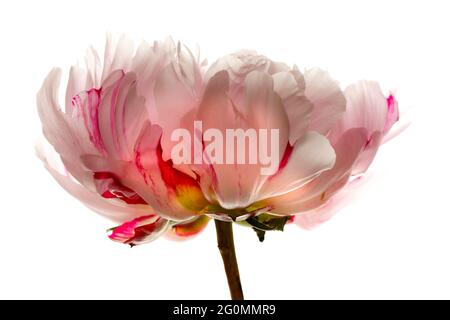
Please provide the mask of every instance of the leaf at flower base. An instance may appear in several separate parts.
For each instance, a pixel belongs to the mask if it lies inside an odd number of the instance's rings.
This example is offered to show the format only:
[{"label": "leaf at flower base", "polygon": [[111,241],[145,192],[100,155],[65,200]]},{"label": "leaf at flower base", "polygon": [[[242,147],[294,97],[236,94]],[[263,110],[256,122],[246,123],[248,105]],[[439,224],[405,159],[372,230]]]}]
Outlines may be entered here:
[{"label": "leaf at flower base", "polygon": [[247,219],[246,222],[250,224],[254,228],[263,231],[283,231],[285,225],[288,221],[290,217],[288,216],[278,217],[265,213],[258,216],[254,216]]},{"label": "leaf at flower base", "polygon": [[263,242],[265,239],[265,233],[267,232],[256,228],[251,228],[255,231],[260,242]]}]

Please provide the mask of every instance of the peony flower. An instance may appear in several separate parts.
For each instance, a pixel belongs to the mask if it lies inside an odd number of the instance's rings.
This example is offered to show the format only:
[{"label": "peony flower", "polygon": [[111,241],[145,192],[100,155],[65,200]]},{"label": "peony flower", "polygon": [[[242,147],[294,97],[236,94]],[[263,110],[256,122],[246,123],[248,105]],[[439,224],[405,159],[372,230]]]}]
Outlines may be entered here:
[{"label": "peony flower", "polygon": [[[252,227],[262,241],[266,231],[280,230],[297,215],[296,222],[305,227],[326,219],[328,213],[327,206],[340,194],[348,193],[349,186],[366,171],[399,115],[397,103],[393,95],[385,97],[377,83],[362,80],[342,91],[337,83],[323,70],[311,69],[302,74],[297,67],[273,61],[252,51],[242,51],[220,58],[208,68],[187,48],[170,40],[152,44],[142,43],[135,51],[129,40],[123,37],[115,44],[108,38],[102,62],[94,49],[88,50],[85,67],[75,66],[71,68],[67,85],[64,111],[59,106],[58,93],[61,71],[57,68],[50,72],[37,96],[37,103],[46,141],[37,152],[50,172],[60,185],[91,209],[118,223],[117,227],[110,229],[109,238],[132,246],[151,241],[162,235],[179,239],[195,235],[205,228],[210,219],[216,220],[219,244],[228,274],[237,272],[230,222]],[[241,284],[229,279],[232,297],[242,297]],[[183,149],[186,137],[192,138],[193,142]],[[230,132],[237,135],[228,140]]]},{"label": "peony flower", "polygon": [[[63,164],[63,170],[57,170],[48,163],[55,156],[48,152],[39,152],[50,172],[65,189],[95,211],[119,223],[124,223],[128,228],[133,225],[140,226],[145,222],[149,224],[146,236],[139,239],[139,243],[152,240],[168,228],[172,221],[189,221],[197,217],[205,201],[196,181],[172,168],[170,162],[162,159],[160,141],[162,127],[167,128],[176,123],[184,110],[189,110],[198,100],[202,90],[201,66],[197,58],[188,50],[170,40],[163,42],[155,42],[153,46],[143,42],[135,52],[130,41],[123,36],[116,45],[108,38],[103,64],[94,49],[88,50],[85,67],[75,66],[71,68],[66,91],[65,108],[62,112],[57,99],[61,71],[56,68],[50,72],[37,96],[38,111],[43,125],[44,134]],[[131,244],[137,244],[133,237],[125,238],[121,228],[117,228],[110,235],[111,239]],[[150,215],[158,219],[141,219]],[[177,106],[175,99],[180,99]]]}]

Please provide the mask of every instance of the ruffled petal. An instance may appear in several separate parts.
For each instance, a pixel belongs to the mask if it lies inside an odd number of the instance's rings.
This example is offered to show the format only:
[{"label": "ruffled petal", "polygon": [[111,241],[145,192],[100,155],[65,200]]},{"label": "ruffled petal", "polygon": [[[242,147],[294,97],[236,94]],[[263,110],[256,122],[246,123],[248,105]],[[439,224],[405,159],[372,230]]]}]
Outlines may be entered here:
[{"label": "ruffled petal", "polygon": [[365,177],[360,176],[350,182],[324,204],[318,208],[294,216],[294,223],[304,229],[310,230],[317,227],[331,218],[339,211],[350,204],[355,199],[356,199],[364,184],[368,179]]},{"label": "ruffled petal", "polygon": [[352,174],[360,174],[366,171],[372,162],[383,140],[384,135],[390,128],[397,119],[398,108],[394,97],[386,99],[381,90],[378,83],[370,81],[361,81],[353,85],[351,85],[345,90],[345,94],[347,101],[347,109],[344,115],[332,129],[329,136],[332,142],[336,142],[345,131],[352,128],[366,128],[366,144],[353,169]]},{"label": "ruffled petal", "polygon": [[166,234],[167,237],[172,240],[183,240],[190,239],[195,236],[202,232],[207,226],[210,220],[207,216],[203,215],[187,222],[180,223],[172,226]]},{"label": "ruffled petal", "polygon": [[109,219],[118,223],[122,223],[153,211],[149,205],[130,205],[118,199],[108,199],[101,196],[96,192],[91,191],[81,184],[76,181],[69,175],[63,172],[64,166],[58,158],[58,155],[45,141],[37,145],[37,152],[38,156],[44,164],[47,169],[56,181],[70,194],[92,210]]},{"label": "ruffled petal", "polygon": [[102,82],[104,82],[109,75],[115,71],[120,70],[128,71],[130,67],[133,60],[134,50],[134,45],[133,40],[123,34],[117,41],[112,36],[108,35],[105,47],[103,68],[102,77]]},{"label": "ruffled petal", "polygon": [[94,172],[103,172],[108,171],[114,174],[119,180],[121,184],[134,191],[143,199],[150,204],[157,214],[166,218],[179,221],[183,221],[195,216],[205,207],[207,203],[196,180],[189,176],[173,168],[171,160],[165,161],[162,158],[162,151],[160,143],[161,133],[161,127],[154,125],[148,123],[143,129],[135,147],[134,159],[132,162],[124,161],[115,161],[98,157],[90,157],[86,156],[82,158],[84,165]]},{"label": "ruffled petal", "polygon": [[[73,98],[73,102],[75,111],[71,122],[77,127],[74,127],[79,136],[87,138],[101,155],[114,159],[129,161],[133,159],[133,153],[134,145],[142,127],[148,118],[146,110],[144,98],[138,95],[136,87],[136,77],[134,73],[127,73],[119,70],[112,73],[105,81],[99,89],[92,89],[80,93]],[[87,131],[87,137],[84,135]]]},{"label": "ruffled petal", "polygon": [[272,77],[267,74],[257,71],[255,71],[248,74],[245,80],[245,114],[247,122],[251,128],[258,130],[263,129],[279,131],[279,154],[284,154],[289,138],[289,119],[284,109],[282,101],[280,97],[274,89],[274,83]]},{"label": "ruffled petal", "polygon": [[274,91],[281,97],[289,122],[289,141],[292,146],[296,141],[306,133],[310,124],[310,120],[313,109],[313,105],[304,94],[304,82],[303,77],[298,70],[294,70],[287,72],[280,72],[273,75],[274,85]]},{"label": "ruffled petal", "polygon": [[348,130],[352,128],[365,128],[367,132],[367,141],[376,132],[383,132],[386,124],[388,108],[387,101],[377,83],[372,81],[361,81],[349,86],[345,89],[345,95],[347,102],[346,112],[338,122],[332,129],[329,136],[332,142],[338,141],[341,135]]},{"label": "ruffled petal", "polygon": [[[263,129],[267,134],[267,143],[270,151],[271,133],[277,129],[279,145],[274,145],[277,155],[283,155],[288,142],[289,123],[280,98],[274,91],[272,76],[259,71],[252,71],[246,76],[242,92],[229,93],[229,74],[225,71],[221,71],[211,78],[206,88],[203,100],[200,106],[198,116],[202,121],[204,130],[217,129],[226,141],[228,129],[240,129],[239,137],[243,138],[246,134],[260,138],[259,134]],[[256,152],[250,150],[250,140],[254,143],[256,139],[244,139],[246,140],[244,148],[237,143],[232,151],[228,145],[222,147],[224,158],[234,154],[234,160],[221,159],[223,164],[212,161],[212,171],[204,171],[207,175],[213,172],[214,179],[200,176],[202,180],[208,179],[212,183],[210,187],[214,192],[219,203],[224,208],[229,209],[246,207],[257,199],[257,192],[270,174],[264,175],[261,170],[269,164],[260,165],[258,159],[251,161],[250,157],[256,155],[259,146],[256,144]],[[277,170],[281,159],[275,159],[273,165],[273,172]],[[245,159],[239,163],[239,154],[244,155]]]},{"label": "ruffled petal", "polygon": [[[210,129],[218,130],[222,137],[225,137],[226,128],[234,128],[237,122],[243,122],[243,117],[237,111],[233,105],[228,95],[229,85],[229,76],[227,71],[220,71],[211,78],[206,87],[204,95],[198,111],[198,117],[202,122],[204,132]],[[215,160],[207,158],[211,165],[207,168],[195,168],[200,177],[200,184],[206,195],[211,190],[215,198],[224,205],[230,200],[235,199],[236,203],[240,203],[239,195],[240,189],[236,186],[239,186],[240,176],[236,171],[238,166],[225,164],[225,158]],[[209,141],[203,136],[205,147],[205,153],[207,153]],[[218,155],[225,155],[225,150],[223,145],[221,150],[217,150]],[[211,142],[215,143],[214,137],[211,137]],[[216,116],[220,113],[220,117]]]},{"label": "ruffled petal", "polygon": [[336,161],[332,169],[325,171],[316,178],[305,185],[291,192],[264,200],[263,203],[271,208],[270,212],[277,214],[289,215],[314,209],[322,205],[346,184],[350,176],[353,165],[358,158],[366,142],[366,131],[362,128],[355,128],[347,131],[340,139],[334,147],[336,155]]},{"label": "ruffled petal", "polygon": [[66,90],[65,103],[65,113],[71,115],[74,109],[73,106],[73,97],[86,89],[87,75],[87,71],[84,69],[77,66],[73,66],[70,70],[68,82]]},{"label": "ruffled petal", "polygon": [[111,240],[133,246],[150,242],[156,239],[166,231],[169,225],[168,221],[156,215],[146,215],[129,221],[109,230],[109,234],[108,236]]},{"label": "ruffled petal", "polygon": [[380,146],[382,142],[383,136],[382,132],[375,132],[366,143],[363,151],[358,158],[353,167],[352,171],[352,175],[358,175],[366,172],[369,167],[373,161]]},{"label": "ruffled petal", "polygon": [[38,111],[43,127],[43,132],[48,141],[50,142],[58,153],[64,156],[68,156],[74,153],[79,154],[81,148],[78,140],[71,130],[59,106],[58,97],[58,91],[61,75],[61,69],[53,69],[48,75],[37,95],[37,101]]},{"label": "ruffled petal", "polygon": [[260,192],[259,197],[262,198],[272,197],[290,192],[302,186],[315,178],[323,172],[332,168],[335,163],[335,152],[327,139],[323,136],[314,132],[309,132],[299,139],[294,146],[291,154],[286,165],[276,174],[268,179]]},{"label": "ruffled petal", "polygon": [[80,155],[87,152],[96,154],[96,150],[92,145],[88,139],[84,139],[84,136],[73,128],[73,124],[61,110],[59,106],[58,97],[58,92],[61,74],[61,69],[53,69],[46,78],[42,86],[37,95],[37,101],[38,111],[42,124],[44,135],[48,141],[54,148],[61,157],[64,164],[71,174],[81,183],[88,185],[91,184],[91,178],[88,172],[83,169],[79,160]]},{"label": "ruffled petal", "polygon": [[326,135],[335,124],[341,117],[345,111],[346,107],[346,100],[337,82],[330,78],[329,73],[317,68],[306,71],[304,75],[306,87],[305,92],[306,97],[311,101],[314,106],[311,117],[309,130],[317,132],[321,134]]},{"label": "ruffled petal", "polygon": [[387,115],[384,130],[383,132],[386,133],[390,130],[393,125],[399,120],[399,115],[398,102],[393,94],[392,93],[388,96],[387,101]]},{"label": "ruffled petal", "polygon": [[[251,50],[241,50],[234,53],[221,57],[209,67],[204,78],[208,81],[216,74],[221,71],[228,71],[232,84],[242,82],[248,73],[255,71],[260,71],[267,72],[271,65],[271,61],[264,56],[259,54],[255,51]],[[274,66],[274,72],[281,71],[284,69],[282,64]]]},{"label": "ruffled petal", "polygon": [[402,108],[402,113],[400,114],[399,119],[384,135],[382,143],[383,144],[389,141],[397,136],[405,130],[411,125],[413,117],[413,109],[411,108],[405,112]]},{"label": "ruffled petal", "polygon": [[171,151],[176,144],[171,138],[173,131],[180,128],[191,127],[193,123],[185,123],[183,120],[187,115],[195,110],[199,103],[203,92],[203,83],[201,67],[197,59],[188,48],[178,43],[168,62],[156,75],[151,97],[151,109],[154,109],[155,115],[155,119],[154,123],[159,125],[163,130],[161,142],[162,146],[164,160],[169,160],[171,156]]}]

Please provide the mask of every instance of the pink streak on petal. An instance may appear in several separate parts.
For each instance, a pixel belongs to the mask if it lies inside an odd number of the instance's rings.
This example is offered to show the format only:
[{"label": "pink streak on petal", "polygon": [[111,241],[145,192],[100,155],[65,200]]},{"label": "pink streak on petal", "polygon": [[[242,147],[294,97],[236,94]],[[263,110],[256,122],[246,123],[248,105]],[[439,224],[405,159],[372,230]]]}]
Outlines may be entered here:
[{"label": "pink streak on petal", "polygon": [[116,131],[117,131],[116,124],[116,108],[117,100],[122,81],[125,78],[122,76],[116,83],[113,90],[111,101],[110,122],[111,129],[112,135],[116,149],[116,150],[120,151],[120,147],[119,138]]},{"label": "pink streak on petal", "polygon": [[90,140],[99,151],[106,154],[106,149],[103,142],[100,131],[99,122],[99,110],[101,99],[101,95],[102,89],[93,88],[81,94],[85,94],[87,99],[87,111],[84,106],[83,99],[80,94],[75,96],[72,100],[72,102],[78,113],[83,119],[84,124],[88,132]]},{"label": "pink streak on petal", "polygon": [[161,226],[162,219],[158,216],[153,214],[149,215],[140,217],[128,222],[126,222],[121,225],[117,227],[112,229],[110,234],[107,236],[114,241],[119,242],[133,246],[142,243],[151,237]]},{"label": "pink streak on petal", "polygon": [[399,116],[398,103],[393,94],[392,93],[388,96],[387,101],[387,111],[388,109],[384,131],[385,133],[389,131],[390,129],[394,124],[396,122],[399,120]]},{"label": "pink streak on petal", "polygon": [[119,180],[116,176],[109,172],[94,172],[94,182],[96,186],[98,191],[102,197],[110,199],[118,199],[123,201],[128,204],[147,204],[147,202],[143,199],[134,191],[128,188],[121,184]]},{"label": "pink streak on petal", "polygon": [[292,152],[294,148],[293,147],[289,142],[286,147],[285,151],[279,165],[278,172],[282,170],[287,164],[288,163],[291,156]]}]

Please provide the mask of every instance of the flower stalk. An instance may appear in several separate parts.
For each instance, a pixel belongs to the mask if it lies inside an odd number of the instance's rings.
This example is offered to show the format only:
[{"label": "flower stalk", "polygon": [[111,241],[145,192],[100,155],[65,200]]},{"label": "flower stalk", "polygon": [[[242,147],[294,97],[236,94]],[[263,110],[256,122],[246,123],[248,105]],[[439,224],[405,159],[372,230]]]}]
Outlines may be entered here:
[{"label": "flower stalk", "polygon": [[232,300],[242,300],[244,299],[242,287],[240,279],[239,270],[235,250],[233,235],[232,223],[218,220],[215,220],[215,222],[217,237],[218,247],[222,257],[227,278],[231,297]]}]

